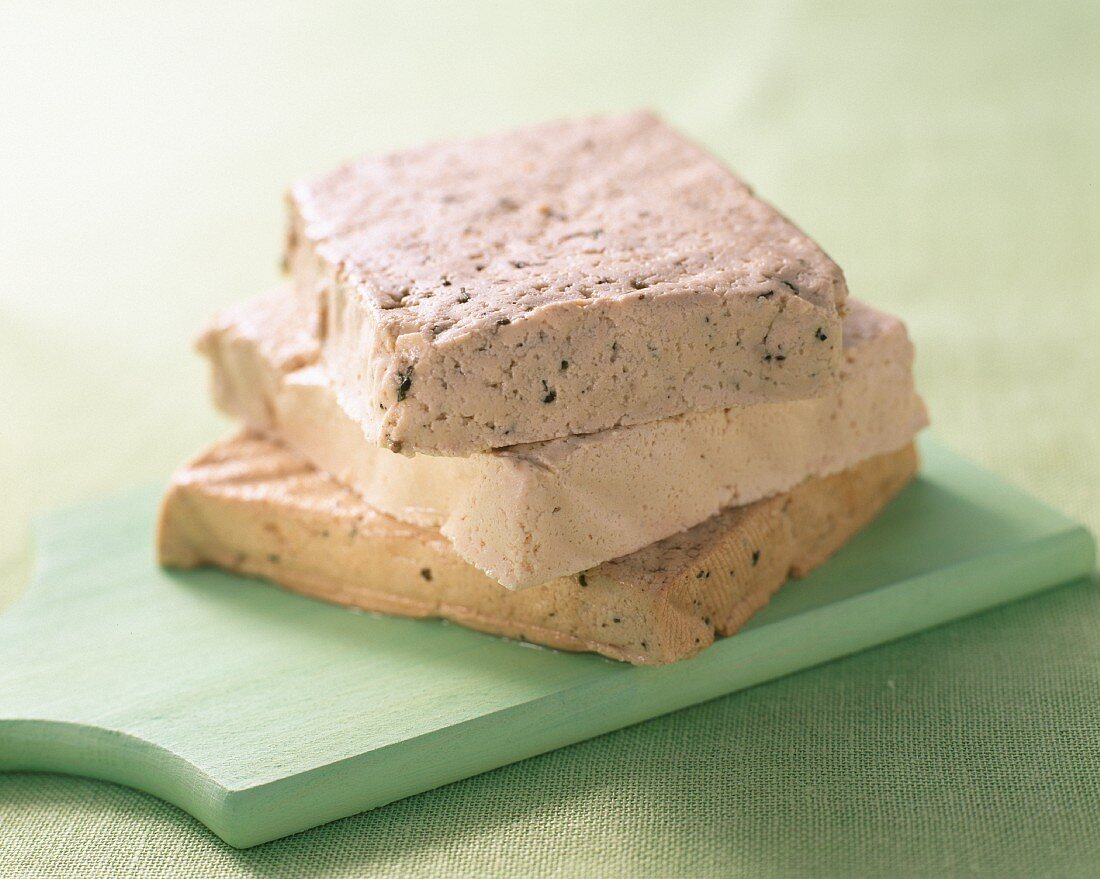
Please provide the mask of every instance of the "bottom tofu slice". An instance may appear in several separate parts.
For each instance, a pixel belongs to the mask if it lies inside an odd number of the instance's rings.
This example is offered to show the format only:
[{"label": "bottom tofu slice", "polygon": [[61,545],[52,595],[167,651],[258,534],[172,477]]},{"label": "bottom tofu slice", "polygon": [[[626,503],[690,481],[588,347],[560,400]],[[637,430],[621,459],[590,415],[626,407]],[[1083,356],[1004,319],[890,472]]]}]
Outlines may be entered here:
[{"label": "bottom tofu slice", "polygon": [[287,449],[256,434],[244,433],[216,444],[179,469],[162,504],[158,537],[159,560],[163,566],[185,569],[211,565],[242,574],[263,577],[293,591],[337,604],[406,617],[439,617],[481,631],[570,651],[588,651],[635,664],[662,664],[691,657],[713,642],[716,635],[733,635],[790,576],[802,576],[823,562],[877,515],[914,475],[918,458],[912,444],[827,477],[809,479],[784,494],[725,511],[688,530],[591,569],[523,591],[509,591],[460,558],[439,531],[402,522],[370,509],[360,498]]}]

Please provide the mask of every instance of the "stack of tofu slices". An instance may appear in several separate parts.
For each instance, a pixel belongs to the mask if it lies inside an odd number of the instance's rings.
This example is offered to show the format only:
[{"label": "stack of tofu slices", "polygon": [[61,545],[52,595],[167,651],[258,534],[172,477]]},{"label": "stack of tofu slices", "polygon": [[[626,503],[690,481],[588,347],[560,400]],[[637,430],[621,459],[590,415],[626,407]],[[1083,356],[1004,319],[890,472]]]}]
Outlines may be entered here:
[{"label": "stack of tofu slices", "polygon": [[244,427],[179,469],[162,507],[158,549],[163,564],[183,568],[213,564],[328,601],[405,617],[440,617],[500,636],[647,665],[685,659],[738,628],[785,582],[818,566],[870,521],[915,473],[914,436],[928,420],[912,377],[912,347],[900,320],[848,298],[842,271],[816,244],[711,156],[647,113],[545,125],[470,142],[443,144],[357,161],[291,190],[285,285],[218,314],[198,342],[212,366],[215,402]]}]

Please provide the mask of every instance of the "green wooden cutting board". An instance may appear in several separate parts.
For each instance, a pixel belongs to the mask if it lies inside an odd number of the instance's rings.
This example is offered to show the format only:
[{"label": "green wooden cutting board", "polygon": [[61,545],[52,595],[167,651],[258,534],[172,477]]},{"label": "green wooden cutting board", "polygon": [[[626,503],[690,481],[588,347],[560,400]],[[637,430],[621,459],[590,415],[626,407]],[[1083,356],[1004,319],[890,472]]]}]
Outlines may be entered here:
[{"label": "green wooden cutting board", "polygon": [[37,528],[37,572],[25,595],[0,618],[0,768],[60,771],[106,779],[148,791],[187,810],[232,846],[251,846],[863,649],[1085,575],[1094,566],[1094,544],[1086,530],[942,448],[926,443],[924,472],[874,524],[811,578],[788,584],[740,634],[720,641],[695,659],[662,668],[635,668],[587,655],[572,655],[510,642],[443,623],[382,618],[332,607],[220,572],[166,573],[154,565],[152,534],[158,490],[125,493],[47,517]]}]

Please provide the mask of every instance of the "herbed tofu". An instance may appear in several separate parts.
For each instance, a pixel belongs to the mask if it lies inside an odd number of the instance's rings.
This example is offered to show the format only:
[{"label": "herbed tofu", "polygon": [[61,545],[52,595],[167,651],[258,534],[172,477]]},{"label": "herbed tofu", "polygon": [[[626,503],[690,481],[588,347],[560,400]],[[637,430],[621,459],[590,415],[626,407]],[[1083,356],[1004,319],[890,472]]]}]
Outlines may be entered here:
[{"label": "herbed tofu", "polygon": [[292,294],[279,291],[232,307],[216,317],[199,344],[211,361],[215,401],[231,416],[282,441],[356,492],[371,506],[404,521],[440,529],[458,555],[509,588],[527,588],[634,551],[705,520],[725,507],[748,503],[788,490],[808,477],[836,473],[870,457],[904,447],[927,422],[924,406],[913,386],[912,347],[900,320],[854,301],[845,320],[845,355],[836,383],[824,396],[793,401],[760,403],[677,416],[643,424],[456,457],[398,455],[372,444],[343,406],[319,359],[318,343],[301,327]]},{"label": "herbed tofu", "polygon": [[472,141],[441,144],[358,161],[292,188],[286,263],[304,311],[322,330],[325,366],[342,400],[372,443],[400,452],[458,456],[493,448],[598,431],[737,404],[804,398],[823,394],[834,379],[841,355],[840,318],[847,292],[843,273],[822,249],[717,160],[648,113],[548,124]]},{"label": "herbed tofu", "polygon": [[294,591],[339,604],[407,617],[441,617],[478,630],[567,650],[589,651],[636,664],[662,664],[694,656],[720,635],[734,634],[790,576],[802,576],[823,562],[872,519],[912,477],[918,463],[913,445],[863,462],[845,472],[805,482],[783,495],[725,511],[701,524],[613,562],[521,592],[508,591],[459,558],[437,531],[406,524],[374,511],[351,492],[281,446],[253,435],[244,435],[214,445],[176,473],[162,506],[158,537],[159,559],[166,566],[188,569],[209,563],[241,574],[262,576]]}]

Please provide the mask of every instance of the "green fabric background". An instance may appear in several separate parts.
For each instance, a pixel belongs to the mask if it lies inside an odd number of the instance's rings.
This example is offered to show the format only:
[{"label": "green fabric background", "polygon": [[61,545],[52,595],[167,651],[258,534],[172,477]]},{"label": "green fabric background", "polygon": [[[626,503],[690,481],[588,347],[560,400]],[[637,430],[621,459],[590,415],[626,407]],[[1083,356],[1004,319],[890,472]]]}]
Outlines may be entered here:
[{"label": "green fabric background", "polygon": [[[822,242],[846,270],[853,294],[904,314],[918,345],[918,370],[939,438],[1100,530],[1100,5],[1091,2],[951,4],[716,2],[702,3],[356,3],[0,4],[0,605],[16,595],[29,562],[28,521],[36,512],[156,478],[226,427],[207,405],[204,374],[188,343],[209,310],[257,291],[275,280],[285,184],[351,155],[557,116],[650,105],[717,152]],[[1100,874],[1100,591],[1088,582],[243,853],[226,848],[186,815],[150,797],[104,783],[45,775],[0,774],[0,876],[764,876],[1086,876]]]}]

